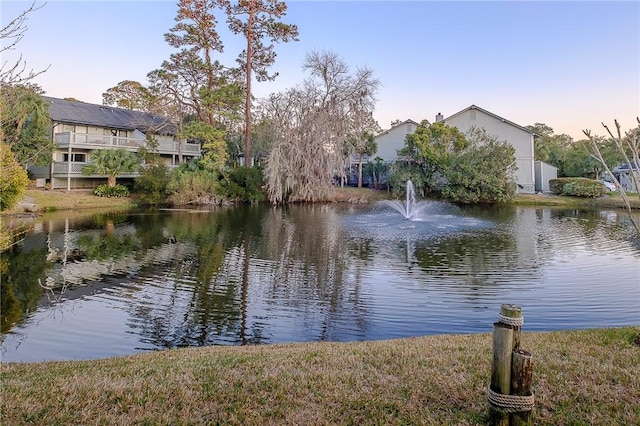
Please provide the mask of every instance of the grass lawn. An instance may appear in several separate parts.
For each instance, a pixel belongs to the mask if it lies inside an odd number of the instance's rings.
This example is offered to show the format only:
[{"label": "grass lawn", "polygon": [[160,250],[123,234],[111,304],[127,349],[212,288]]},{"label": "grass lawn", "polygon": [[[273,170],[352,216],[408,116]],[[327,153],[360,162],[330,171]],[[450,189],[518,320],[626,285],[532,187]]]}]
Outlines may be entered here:
[{"label": "grass lawn", "polygon": [[[1,374],[1,423],[6,425],[29,424],[85,424],[128,425],[133,424],[338,425],[463,425],[482,424],[487,421],[486,387],[490,381],[492,334],[433,336],[383,341],[344,343],[326,343],[175,349],[132,356],[92,361],[2,364]],[[532,352],[534,361],[535,425],[640,425],[640,326],[621,328],[522,334],[522,347]]]},{"label": "grass lawn", "polygon": [[[61,210],[88,209],[96,208],[113,208],[115,209],[126,208],[133,206],[131,198],[115,198],[101,197],[94,195],[91,190],[75,190],[68,192],[65,190],[54,190],[28,189],[23,198],[33,202],[38,205],[39,211],[43,212]],[[5,214],[13,214],[22,212],[17,205],[14,208],[2,213]]]},{"label": "grass lawn", "polygon": [[[542,195],[536,194],[518,194],[512,204],[521,205],[559,206],[574,207],[618,208],[627,209],[619,192],[612,192],[597,198],[587,198],[552,195],[546,194]],[[640,199],[637,194],[628,194],[632,209],[640,209]]]}]

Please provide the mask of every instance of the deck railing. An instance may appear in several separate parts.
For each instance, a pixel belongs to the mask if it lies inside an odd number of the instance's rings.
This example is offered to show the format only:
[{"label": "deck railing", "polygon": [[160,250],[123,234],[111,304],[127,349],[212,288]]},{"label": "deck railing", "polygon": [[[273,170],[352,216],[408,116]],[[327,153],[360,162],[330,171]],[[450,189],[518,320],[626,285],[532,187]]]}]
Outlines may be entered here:
[{"label": "deck railing", "polygon": [[[69,173],[75,175],[82,175],[82,171],[83,167],[88,165],[91,163],[83,162],[74,162],[70,163],[64,162],[54,162],[53,167],[53,174],[65,174]],[[69,172],[69,165],[71,168]]]},{"label": "deck railing", "polygon": [[[59,175],[65,175],[65,176],[69,174],[75,177],[83,176],[87,177],[91,177],[102,176],[100,175],[89,175],[87,176],[83,175],[83,167],[92,164],[89,162],[53,162],[53,175],[58,175],[57,177],[61,177]],[[173,169],[179,167],[179,165],[167,165],[168,169]],[[136,176],[140,173],[136,172],[134,173],[128,173],[124,175],[131,176]],[[69,165],[71,167],[69,170]]]},{"label": "deck railing", "polygon": [[[123,148],[132,151],[136,151],[147,144],[144,139],[129,138],[116,136],[69,132],[63,132],[54,134],[54,139],[59,148],[68,148],[70,144],[73,147],[90,149]],[[180,143],[176,141],[159,141],[157,150],[161,153],[176,154],[180,152]],[[182,153],[186,155],[200,155],[201,151],[199,144],[182,143]]]}]

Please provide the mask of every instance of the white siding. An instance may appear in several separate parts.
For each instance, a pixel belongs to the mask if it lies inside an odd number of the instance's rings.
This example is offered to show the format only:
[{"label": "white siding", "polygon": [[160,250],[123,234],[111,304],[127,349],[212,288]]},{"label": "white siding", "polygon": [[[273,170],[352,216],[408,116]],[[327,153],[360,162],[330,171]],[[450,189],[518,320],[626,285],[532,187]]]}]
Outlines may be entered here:
[{"label": "white siding", "polygon": [[501,141],[506,141],[512,145],[515,149],[516,165],[518,169],[515,174],[516,182],[521,186],[520,191],[530,193],[535,192],[534,157],[534,149],[533,134],[513,125],[506,120],[502,120],[486,113],[478,109],[469,109],[444,120],[447,125],[456,127],[461,131],[466,133],[473,127],[480,128],[484,128],[488,134],[495,137]]},{"label": "white siding", "polygon": [[375,140],[377,144],[377,151],[371,158],[380,157],[386,162],[390,162],[395,160],[398,156],[397,152],[405,146],[405,140],[406,136],[415,132],[417,125],[412,122],[405,122],[386,131],[375,137]]},{"label": "white siding", "polygon": [[142,140],[146,139],[146,135],[137,129],[135,129],[130,136],[132,138],[138,139],[142,139]]},{"label": "white siding", "polygon": [[544,192],[549,191],[549,180],[557,178],[557,167],[551,165],[541,161],[535,161],[535,190]]},{"label": "white siding", "polygon": [[[154,134],[153,137],[159,145],[159,147],[163,147],[168,145],[173,146],[173,142],[176,142],[175,138],[171,135],[160,135]],[[146,135],[137,129],[130,133],[129,137],[141,140],[146,140]]]},{"label": "white siding", "polygon": [[155,137],[159,144],[160,143],[169,143],[174,142],[174,137],[170,135],[156,135]]}]

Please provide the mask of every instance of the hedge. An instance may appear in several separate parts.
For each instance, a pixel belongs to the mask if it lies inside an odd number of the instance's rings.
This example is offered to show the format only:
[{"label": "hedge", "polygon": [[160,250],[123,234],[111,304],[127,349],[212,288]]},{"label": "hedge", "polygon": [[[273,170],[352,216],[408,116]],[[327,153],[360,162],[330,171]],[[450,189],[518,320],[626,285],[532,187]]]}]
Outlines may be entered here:
[{"label": "hedge", "polygon": [[605,188],[603,184],[597,181],[587,178],[568,177],[549,180],[549,187],[551,192],[558,195],[563,195],[581,197],[599,197],[605,192]]}]

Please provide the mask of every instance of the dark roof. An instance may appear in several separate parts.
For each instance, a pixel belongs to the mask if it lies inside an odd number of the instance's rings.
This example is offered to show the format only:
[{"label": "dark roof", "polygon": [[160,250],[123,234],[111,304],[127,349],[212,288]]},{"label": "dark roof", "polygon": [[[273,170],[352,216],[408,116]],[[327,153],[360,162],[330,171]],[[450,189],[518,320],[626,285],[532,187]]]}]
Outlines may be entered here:
[{"label": "dark roof", "polygon": [[166,118],[153,114],[108,106],[61,99],[44,96],[45,101],[49,102],[49,117],[54,121],[72,124],[87,125],[111,129],[130,130],[136,129],[144,133],[151,131],[158,134],[167,134],[172,135],[176,133],[177,127]]}]

